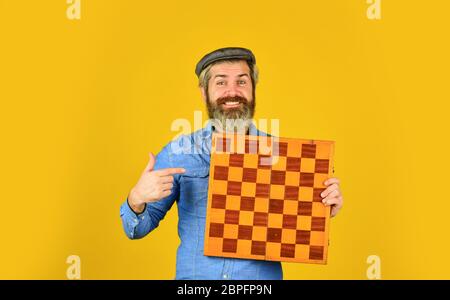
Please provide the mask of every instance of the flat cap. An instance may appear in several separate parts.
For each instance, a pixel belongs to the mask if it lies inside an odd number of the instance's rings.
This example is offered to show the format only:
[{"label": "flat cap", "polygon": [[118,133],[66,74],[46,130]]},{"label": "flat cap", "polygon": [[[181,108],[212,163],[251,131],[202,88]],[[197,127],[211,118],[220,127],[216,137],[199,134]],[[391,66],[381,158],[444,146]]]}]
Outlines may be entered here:
[{"label": "flat cap", "polygon": [[225,48],[218,49],[212,52],[205,55],[197,64],[195,70],[196,75],[199,77],[202,70],[212,63],[222,60],[231,59],[242,59],[246,60],[250,64],[256,64],[256,59],[252,52],[249,49],[237,47],[227,47]]}]

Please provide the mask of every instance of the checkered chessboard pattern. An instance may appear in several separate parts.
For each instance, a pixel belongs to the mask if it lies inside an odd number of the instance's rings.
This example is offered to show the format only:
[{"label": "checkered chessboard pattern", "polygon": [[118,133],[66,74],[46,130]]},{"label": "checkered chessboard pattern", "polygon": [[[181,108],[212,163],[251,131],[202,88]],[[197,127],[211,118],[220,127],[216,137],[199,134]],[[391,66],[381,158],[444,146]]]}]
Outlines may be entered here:
[{"label": "checkered chessboard pattern", "polygon": [[332,160],[334,149],[334,142],[257,136],[231,135],[214,134],[212,141],[204,251],[204,255],[265,260],[326,264],[327,257],[330,207],[326,207],[321,201],[320,193],[325,189],[324,182],[333,173]]}]

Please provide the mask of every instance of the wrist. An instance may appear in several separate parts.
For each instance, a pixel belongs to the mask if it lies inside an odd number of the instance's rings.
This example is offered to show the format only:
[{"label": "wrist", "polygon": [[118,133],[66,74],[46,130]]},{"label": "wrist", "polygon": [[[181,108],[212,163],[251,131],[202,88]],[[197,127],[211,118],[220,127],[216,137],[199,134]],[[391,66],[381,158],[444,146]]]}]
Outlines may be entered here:
[{"label": "wrist", "polygon": [[139,214],[143,212],[145,208],[146,205],[144,201],[141,201],[138,195],[134,189],[132,189],[129,195],[127,200],[130,207],[135,213]]}]

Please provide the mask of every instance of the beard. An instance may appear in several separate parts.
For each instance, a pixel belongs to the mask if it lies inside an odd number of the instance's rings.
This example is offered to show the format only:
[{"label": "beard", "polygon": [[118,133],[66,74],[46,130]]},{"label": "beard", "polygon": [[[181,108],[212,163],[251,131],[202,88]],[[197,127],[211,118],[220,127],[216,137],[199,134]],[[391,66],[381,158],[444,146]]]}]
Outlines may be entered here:
[{"label": "beard", "polygon": [[[254,115],[256,103],[254,95],[252,101],[248,101],[245,97],[238,96],[232,97],[223,97],[219,98],[213,103],[210,99],[209,95],[207,92],[206,106],[207,104],[208,115],[211,120],[213,125],[220,131],[233,133],[246,134]],[[225,108],[224,105],[227,102],[238,102],[240,106],[229,108]]]}]

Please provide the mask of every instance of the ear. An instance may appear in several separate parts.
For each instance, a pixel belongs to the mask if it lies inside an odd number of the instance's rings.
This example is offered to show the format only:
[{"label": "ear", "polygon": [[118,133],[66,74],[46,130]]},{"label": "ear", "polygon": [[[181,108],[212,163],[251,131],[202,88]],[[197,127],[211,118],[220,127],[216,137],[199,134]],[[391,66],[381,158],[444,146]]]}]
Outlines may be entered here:
[{"label": "ear", "polygon": [[200,87],[200,89],[203,101],[206,103],[207,99],[206,92],[204,87]]}]

